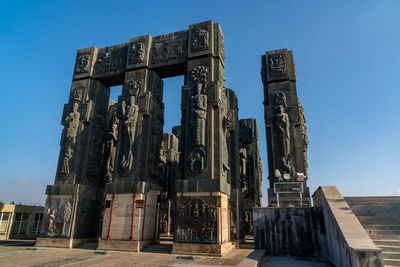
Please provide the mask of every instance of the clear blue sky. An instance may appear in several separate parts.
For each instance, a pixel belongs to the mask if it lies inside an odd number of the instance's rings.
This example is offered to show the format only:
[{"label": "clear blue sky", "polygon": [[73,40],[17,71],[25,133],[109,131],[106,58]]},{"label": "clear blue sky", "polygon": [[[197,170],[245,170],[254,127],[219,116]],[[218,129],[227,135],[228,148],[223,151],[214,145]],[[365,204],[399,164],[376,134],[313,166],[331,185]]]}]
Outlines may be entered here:
[{"label": "clear blue sky", "polygon": [[[262,102],[263,94],[260,73],[260,56],[267,50],[286,48],[293,50],[297,71],[299,96],[305,109],[309,138],[309,185],[312,193],[320,185],[336,185],[343,195],[400,195],[400,117],[400,30],[400,1],[322,1],[154,1],[2,1],[0,5],[0,85],[2,97],[0,108],[0,200],[6,202],[14,201],[29,204],[44,204],[46,184],[53,184],[59,152],[59,144],[62,128],[60,121],[64,102],[68,101],[76,50],[92,46],[102,47],[127,42],[132,37],[148,34],[155,36],[185,29],[191,24],[209,20],[220,23],[225,37],[226,59],[226,86],[235,90],[239,100],[240,118],[256,117],[259,127],[259,139],[264,171],[263,192],[266,197],[267,170],[266,144]],[[165,80],[164,98],[166,109],[164,131],[168,131],[180,120],[180,88],[183,82],[182,76]]]}]

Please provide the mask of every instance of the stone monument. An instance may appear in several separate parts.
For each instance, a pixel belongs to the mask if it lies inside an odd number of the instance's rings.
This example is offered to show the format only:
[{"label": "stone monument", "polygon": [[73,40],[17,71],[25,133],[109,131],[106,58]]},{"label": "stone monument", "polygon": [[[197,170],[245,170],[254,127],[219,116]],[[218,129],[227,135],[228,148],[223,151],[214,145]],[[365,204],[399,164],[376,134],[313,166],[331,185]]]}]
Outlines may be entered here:
[{"label": "stone monument", "polygon": [[[69,101],[64,107],[62,119],[63,130],[58,167],[54,185],[47,186],[47,211],[45,225],[52,225],[42,231],[45,236],[39,240],[38,245],[73,247],[99,239],[98,248],[137,251],[156,240],[159,232],[160,195],[163,190],[172,194],[171,182],[177,179],[175,186],[176,197],[175,234],[174,252],[203,252],[220,254],[232,247],[230,240],[230,215],[229,208],[231,172],[235,156],[229,157],[228,140],[235,140],[231,114],[236,108],[230,105],[232,92],[225,88],[224,61],[224,40],[219,24],[207,21],[189,26],[188,30],[154,37],[147,35],[131,38],[129,42],[99,49],[95,47],[78,50]],[[180,174],[176,177],[169,177],[166,185],[165,173],[168,168],[168,144],[163,142],[164,105],[162,101],[163,93],[163,78],[184,75],[185,84],[182,88],[182,118],[179,132]],[[123,89],[117,103],[109,100],[111,86],[122,85]]]},{"label": "stone monument", "polygon": [[225,86],[224,63],[225,59],[223,37],[219,24],[214,24],[210,21],[190,26],[188,32],[188,60],[186,69],[185,84],[182,88],[182,101],[181,138],[182,142],[180,163],[182,172],[181,180],[176,181],[177,203],[175,237],[173,252],[180,252],[222,254],[233,247],[230,238],[229,201],[231,190],[228,178],[230,169],[228,155],[227,139],[228,133],[228,115],[229,107],[227,90]]},{"label": "stone monument", "polygon": [[292,52],[286,49],[268,51],[262,58],[262,70],[261,74],[264,87],[264,101],[269,175],[268,204],[271,208],[276,206],[285,207],[311,206],[310,196],[307,184],[308,173],[307,172],[307,148],[308,144],[307,131],[305,123],[304,110],[297,95],[296,83],[297,77]]},{"label": "stone monument", "polygon": [[260,153],[258,142],[258,128],[256,120],[252,118],[248,119],[241,119],[239,122],[239,138],[240,148],[239,152],[240,172],[240,186],[244,201],[243,213],[241,217],[243,221],[243,228],[242,230],[244,234],[253,234],[253,220],[252,211],[253,207],[261,207],[261,202],[262,194],[261,190],[262,174],[262,169]]}]

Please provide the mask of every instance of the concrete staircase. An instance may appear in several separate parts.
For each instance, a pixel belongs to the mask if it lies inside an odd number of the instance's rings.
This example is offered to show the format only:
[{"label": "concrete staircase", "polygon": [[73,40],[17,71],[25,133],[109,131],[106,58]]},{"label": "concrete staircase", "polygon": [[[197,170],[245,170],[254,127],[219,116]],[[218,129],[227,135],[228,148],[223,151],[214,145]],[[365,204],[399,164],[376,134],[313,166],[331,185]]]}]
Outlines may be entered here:
[{"label": "concrete staircase", "polygon": [[384,260],[385,266],[400,266],[400,197],[344,197],[346,201],[375,244],[383,250],[382,255]]}]

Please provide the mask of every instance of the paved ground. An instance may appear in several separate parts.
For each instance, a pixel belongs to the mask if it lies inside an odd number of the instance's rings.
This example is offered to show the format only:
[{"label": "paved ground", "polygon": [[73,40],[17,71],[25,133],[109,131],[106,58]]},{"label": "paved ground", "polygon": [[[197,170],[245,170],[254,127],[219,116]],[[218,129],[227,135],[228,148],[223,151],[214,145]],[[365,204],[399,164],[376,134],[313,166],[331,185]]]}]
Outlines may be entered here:
[{"label": "paved ground", "polygon": [[[68,266],[91,267],[92,266],[100,267],[111,266],[155,266],[162,267],[173,266],[177,267],[188,266],[244,266],[248,267],[255,266],[258,255],[262,251],[255,251],[251,249],[235,249],[227,254],[223,257],[217,257],[195,256],[196,257],[181,256],[168,253],[163,253],[143,252],[139,253],[123,252],[109,252],[105,253],[100,251],[81,249],[73,249],[33,247],[33,242],[29,242],[23,241],[19,242],[15,241],[11,242],[0,242],[0,266],[4,267],[13,266],[45,267]],[[266,267],[270,266],[279,267],[293,266],[300,267],[306,266],[317,267],[323,267],[330,266],[323,263],[308,261],[297,260],[289,257],[265,257],[261,266]]]},{"label": "paved ground", "polygon": [[264,267],[274,266],[281,267],[330,267],[334,265],[332,265],[327,263],[305,260],[296,259],[289,257],[265,257],[261,266]]}]

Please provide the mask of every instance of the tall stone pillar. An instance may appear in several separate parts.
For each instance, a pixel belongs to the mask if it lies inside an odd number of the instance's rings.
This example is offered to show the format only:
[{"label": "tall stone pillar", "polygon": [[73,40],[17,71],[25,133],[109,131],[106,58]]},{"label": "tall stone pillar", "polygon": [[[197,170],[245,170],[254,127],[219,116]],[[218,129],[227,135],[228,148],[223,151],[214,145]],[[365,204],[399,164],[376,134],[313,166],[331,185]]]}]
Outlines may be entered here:
[{"label": "tall stone pillar", "polygon": [[274,184],[278,183],[277,191],[287,192],[290,191],[293,193],[279,193],[279,199],[280,207],[297,207],[301,205],[306,206],[310,206],[310,199],[309,190],[307,186],[308,173],[307,172],[307,147],[308,143],[304,112],[297,95],[296,83],[297,77],[292,52],[286,49],[268,51],[262,58],[262,79],[264,86],[264,101],[269,175],[268,204],[271,208],[277,206],[277,194],[274,193]]},{"label": "tall stone pillar", "polygon": [[228,131],[227,138],[229,161],[230,170],[229,171],[228,180],[231,186],[231,193],[229,205],[230,211],[230,221],[231,225],[230,232],[230,239],[237,242],[244,239],[241,229],[241,219],[243,207],[242,194],[240,184],[240,174],[239,151],[239,137],[238,100],[233,90],[227,88],[228,100],[228,104],[227,127]]},{"label": "tall stone pillar", "polygon": [[64,107],[61,123],[64,127],[60,144],[60,153],[54,185],[48,185],[46,190],[47,200],[46,198],[44,221],[42,231],[43,237],[38,239],[37,246],[43,246],[74,247],[86,242],[95,241],[98,235],[102,207],[104,179],[102,166],[104,159],[102,152],[104,147],[105,133],[107,126],[107,118],[109,99],[109,88],[100,82],[92,78],[94,64],[98,50],[93,47],[88,49],[78,50],[72,84],[68,103]]},{"label": "tall stone pillar", "polygon": [[262,175],[262,169],[258,139],[258,128],[256,119],[252,118],[247,119],[241,119],[239,122],[239,136],[240,148],[239,152],[240,162],[240,186],[244,201],[243,215],[241,216],[243,225],[243,234],[247,234],[249,235],[253,234],[253,217],[252,209],[255,207],[260,207],[262,195],[261,189]]},{"label": "tall stone pillar", "polygon": [[227,137],[228,96],[224,81],[224,50],[223,37],[219,24],[207,22],[189,26],[188,59],[185,76],[185,84],[182,88],[182,110],[181,129],[182,147],[180,163],[183,169],[182,180],[176,181],[177,203],[177,211],[175,237],[173,252],[179,252],[221,254],[232,247],[230,240],[230,226],[229,209],[230,186],[228,179],[230,169],[228,156]]},{"label": "tall stone pillar", "polygon": [[[101,237],[98,249],[114,249],[134,251],[139,251],[157,239],[159,228],[159,203],[163,170],[161,154],[162,150],[164,106],[162,102],[163,82],[156,72],[140,66],[130,69],[129,64],[135,61],[129,57],[147,57],[148,54],[128,53],[128,69],[125,74],[122,96],[118,100],[116,115],[119,122],[113,177],[112,181],[105,185],[106,198]],[[128,48],[133,50],[138,42],[147,44],[149,36],[132,39]],[[148,51],[145,46],[142,51]]]},{"label": "tall stone pillar", "polygon": [[179,176],[179,141],[177,137],[173,134],[169,133],[165,133],[162,145],[163,172],[162,177],[163,181],[162,183],[163,187],[163,191],[161,200],[160,215],[160,233],[164,233],[168,235],[174,232],[175,218],[176,197],[175,188],[175,182]]}]

